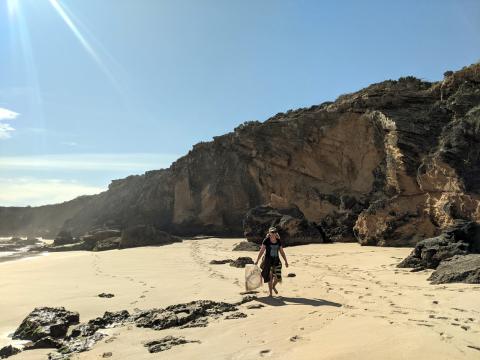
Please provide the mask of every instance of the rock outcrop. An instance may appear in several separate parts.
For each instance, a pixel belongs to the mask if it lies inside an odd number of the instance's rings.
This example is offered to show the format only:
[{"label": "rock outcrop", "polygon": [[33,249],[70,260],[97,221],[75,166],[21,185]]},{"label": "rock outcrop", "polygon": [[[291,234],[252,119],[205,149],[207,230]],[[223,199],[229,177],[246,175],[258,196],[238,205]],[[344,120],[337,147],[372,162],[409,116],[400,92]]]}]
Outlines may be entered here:
[{"label": "rock outcrop", "polygon": [[472,253],[480,253],[480,225],[476,223],[467,221],[456,221],[456,223],[448,228],[439,236],[423,240],[419,242],[409,256],[402,261],[398,266],[402,268],[418,268],[423,269],[428,268],[435,269],[443,261],[451,258],[456,255],[466,255]]},{"label": "rock outcrop", "polygon": [[69,236],[69,233],[61,232],[52,245],[44,245],[41,250],[53,252],[70,251],[102,251],[135,247],[146,246],[154,246],[170,244],[181,241],[181,239],[165,232],[157,229],[153,226],[149,225],[138,225],[128,228],[121,232],[115,229],[105,229],[92,231],[83,236],[76,238]]},{"label": "rock outcrop", "polygon": [[175,236],[173,236],[163,231],[161,231],[150,225],[138,225],[125,229],[122,234],[119,244],[119,248],[127,248],[151,245],[164,245],[173,243],[181,241],[181,239]]},{"label": "rock outcrop", "polygon": [[[90,350],[96,343],[108,335],[99,330],[126,325],[134,325],[138,327],[160,330],[176,327],[183,328],[208,326],[208,318],[219,318],[222,314],[237,311],[237,306],[253,300],[255,297],[246,297],[237,304],[233,304],[208,300],[199,300],[186,303],[173,305],[163,308],[144,310],[131,314],[126,310],[111,312],[105,312],[103,316],[92,319],[86,323],[79,324],[79,313],[68,311],[61,307],[55,308],[43,307],[34,309],[23,321],[13,335],[13,339],[31,340],[22,350],[30,350],[42,348],[56,349],[56,352],[49,354],[49,359],[56,360],[66,360],[71,358],[72,354]],[[175,341],[164,338],[161,342],[151,343],[153,352],[168,350],[168,344],[173,346]],[[0,358],[5,358],[22,351],[12,346],[6,346],[0,349]]]},{"label": "rock outcrop", "polygon": [[52,307],[40,307],[34,309],[23,321],[13,334],[14,339],[37,341],[48,337],[55,338],[60,338],[65,337],[69,326],[79,322],[79,314],[76,312],[67,311],[62,307],[50,308]]},{"label": "rock outcrop", "polygon": [[428,279],[434,284],[448,283],[459,282],[476,284],[480,284],[480,254],[470,254],[465,256],[457,255],[442,262]]},{"label": "rock outcrop", "polygon": [[17,354],[22,351],[20,349],[15,347],[11,345],[7,345],[9,346],[5,346],[0,349],[0,359],[4,359]]},{"label": "rock outcrop", "polygon": [[456,282],[475,283],[480,283],[480,224],[471,221],[457,220],[455,224],[446,229],[440,236],[420,241],[415,247],[411,254],[400,263],[397,267],[406,268],[414,268],[413,271],[422,270],[427,268],[436,269],[429,278],[433,284]]},{"label": "rock outcrop", "polygon": [[160,230],[177,235],[239,235],[243,233],[242,220],[247,211],[263,204],[276,208],[298,207],[308,220],[320,224],[328,236],[334,241],[359,240],[361,244],[392,246],[416,244],[420,240],[437,236],[457,219],[480,221],[480,64],[476,64],[455,72],[446,72],[443,81],[432,83],[409,77],[377,83],[355,93],[340,96],[336,101],[275,115],[264,122],[253,121],[242,124],[232,132],[215,138],[210,142],[200,143],[168,168],[113,181],[106,192],[57,205],[39,208],[0,208],[0,233],[18,233],[22,230],[37,234],[57,232],[61,228],[79,236],[94,228],[105,227],[124,229],[139,225],[150,225]]}]

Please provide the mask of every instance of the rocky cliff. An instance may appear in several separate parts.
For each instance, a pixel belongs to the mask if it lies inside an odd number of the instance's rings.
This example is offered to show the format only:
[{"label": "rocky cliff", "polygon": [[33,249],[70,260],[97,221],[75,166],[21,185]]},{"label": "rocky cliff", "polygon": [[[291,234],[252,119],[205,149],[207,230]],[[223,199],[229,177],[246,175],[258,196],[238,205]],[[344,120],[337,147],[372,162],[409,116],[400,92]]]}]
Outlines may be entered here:
[{"label": "rocky cliff", "polygon": [[[321,224],[327,236],[336,241],[357,241],[371,245],[410,245],[437,234],[456,219],[480,220],[480,65],[476,64],[456,72],[446,72],[443,81],[431,83],[408,77],[375,84],[355,93],[341,96],[334,102],[278,114],[264,122],[246,122],[232,132],[197,145],[169,168],[113,181],[106,192],[82,200],[80,208],[62,214],[55,222],[77,235],[98,227],[112,227],[123,228],[138,224],[150,224],[160,229],[180,235],[203,234],[228,235],[242,235],[242,219],[249,209],[262,204],[283,208],[297,205],[307,219]],[[2,208],[0,230],[39,229],[53,223],[49,215],[44,216],[44,224],[24,214],[44,212],[41,208],[16,209]],[[69,202],[52,207],[65,207]]]}]

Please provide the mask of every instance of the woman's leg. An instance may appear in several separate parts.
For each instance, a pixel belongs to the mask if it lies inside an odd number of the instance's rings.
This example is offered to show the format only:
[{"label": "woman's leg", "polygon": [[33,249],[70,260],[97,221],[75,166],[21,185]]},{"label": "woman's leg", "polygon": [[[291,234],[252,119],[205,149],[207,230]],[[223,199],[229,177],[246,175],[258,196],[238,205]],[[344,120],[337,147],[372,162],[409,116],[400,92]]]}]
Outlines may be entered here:
[{"label": "woman's leg", "polygon": [[278,292],[276,288],[276,286],[278,282],[278,280],[276,276],[273,276],[272,288],[275,293],[278,294]]},{"label": "woman's leg", "polygon": [[269,284],[269,295],[270,297],[272,296],[272,292],[273,284],[272,286],[273,279],[273,275],[271,269],[270,272],[269,277],[270,275],[268,286]]}]

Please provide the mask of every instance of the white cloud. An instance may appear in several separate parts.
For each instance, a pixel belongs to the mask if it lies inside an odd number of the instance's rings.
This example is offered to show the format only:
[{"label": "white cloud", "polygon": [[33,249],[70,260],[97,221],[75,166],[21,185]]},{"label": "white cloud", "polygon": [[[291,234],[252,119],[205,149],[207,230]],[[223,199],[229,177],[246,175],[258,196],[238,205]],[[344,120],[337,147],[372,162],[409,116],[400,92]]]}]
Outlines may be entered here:
[{"label": "white cloud", "polygon": [[71,170],[94,171],[126,171],[129,173],[135,173],[169,167],[168,166],[179,157],[175,154],[135,153],[129,154],[67,154],[45,155],[23,156],[4,156],[0,157],[0,171],[25,170]]},{"label": "white cloud", "polygon": [[[6,121],[13,120],[19,116],[19,114],[13,111],[3,108],[0,107],[0,122],[2,121]],[[0,139],[6,139],[11,137],[11,133],[15,130],[10,124],[6,123],[0,123]]]},{"label": "white cloud", "polygon": [[16,118],[19,114],[15,112],[4,108],[0,108],[0,121],[5,120],[12,120]]},{"label": "white cloud", "polygon": [[70,181],[55,179],[16,178],[0,178],[0,202],[1,206],[28,206],[26,205],[36,206],[57,203],[70,200],[81,195],[86,195],[95,194],[105,190],[103,188],[92,186],[74,181]]}]

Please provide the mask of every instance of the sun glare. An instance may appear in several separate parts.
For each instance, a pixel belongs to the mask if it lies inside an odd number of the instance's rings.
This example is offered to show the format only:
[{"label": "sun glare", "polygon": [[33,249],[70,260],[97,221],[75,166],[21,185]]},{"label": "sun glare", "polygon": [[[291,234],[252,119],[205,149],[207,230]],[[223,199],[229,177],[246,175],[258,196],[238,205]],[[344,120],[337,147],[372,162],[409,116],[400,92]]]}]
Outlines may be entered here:
[{"label": "sun glare", "polygon": [[19,0],[7,0],[7,8],[9,16],[11,17],[15,16],[15,15],[18,11],[19,4]]}]

